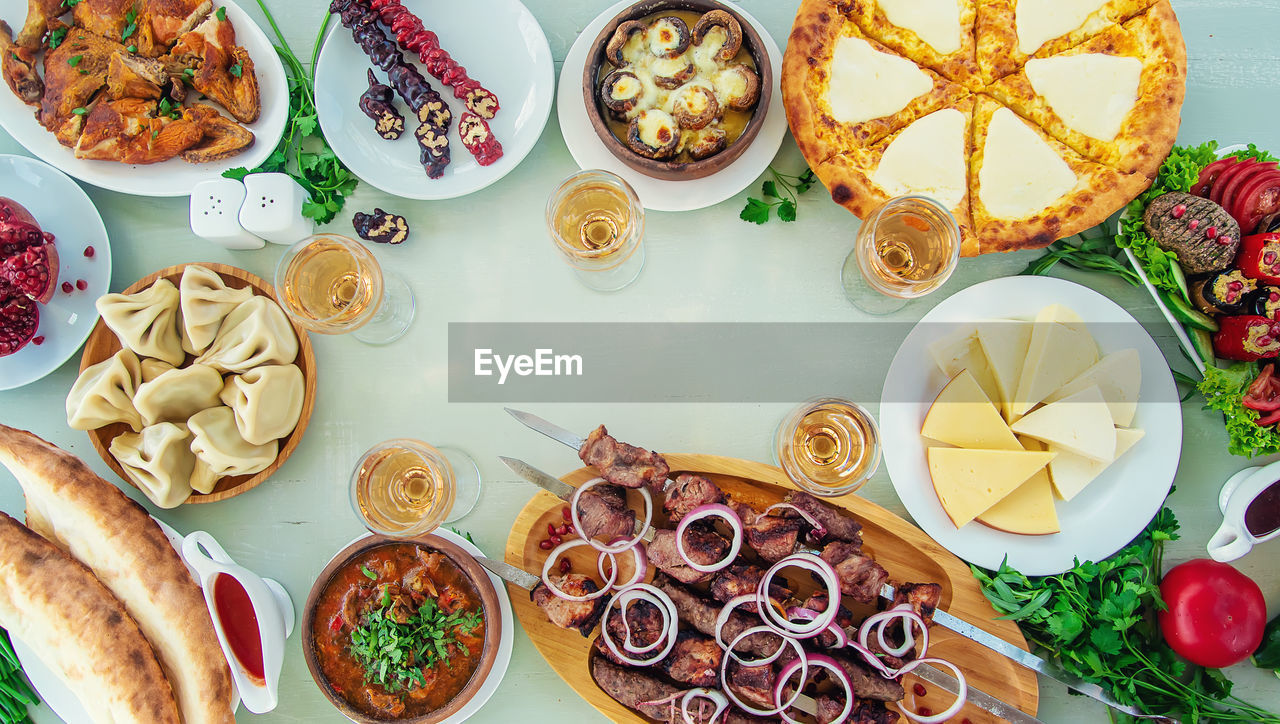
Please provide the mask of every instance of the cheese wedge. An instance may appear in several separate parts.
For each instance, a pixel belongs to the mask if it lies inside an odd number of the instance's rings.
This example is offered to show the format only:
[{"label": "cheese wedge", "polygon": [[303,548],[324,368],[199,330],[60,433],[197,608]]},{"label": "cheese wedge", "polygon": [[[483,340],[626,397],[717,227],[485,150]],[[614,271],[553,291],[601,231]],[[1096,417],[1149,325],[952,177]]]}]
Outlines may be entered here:
[{"label": "cheese wedge", "polygon": [[1041,310],[1036,319],[1012,404],[1012,414],[1024,415],[1049,395],[1082,373],[1098,361],[1096,343],[1079,317],[1072,311],[1060,305],[1052,305]]},{"label": "cheese wedge", "polygon": [[[1023,535],[1046,535],[1060,532],[1060,526],[1056,511],[1053,488],[1047,469],[1042,469],[999,502],[977,517],[977,521],[989,527],[1006,532]],[[1032,438],[1023,438],[1018,441],[1029,451],[1043,451],[1046,447],[1040,442]]]},{"label": "cheese wedge", "polygon": [[929,448],[927,452],[931,479],[941,504],[948,516],[957,527],[962,527],[1003,499],[1048,464],[1055,453],[999,450],[976,450],[957,448]]},{"label": "cheese wedge", "polygon": [[1018,381],[1027,353],[1033,327],[1031,323],[1019,320],[1002,320],[979,323],[976,330],[976,335],[993,376],[999,395],[1001,411],[1007,423],[1016,419],[1012,411],[1012,402],[1017,392]]},{"label": "cheese wedge", "polygon": [[1141,361],[1137,349],[1125,349],[1108,355],[1062,387],[1045,398],[1046,403],[1053,402],[1075,394],[1090,386],[1098,386],[1111,413],[1115,425],[1121,427],[1130,426],[1136,413],[1141,385]]},{"label": "cheese wedge", "polygon": [[1039,408],[1014,423],[1011,427],[1015,433],[1039,439],[1054,448],[1068,451],[1106,464],[1115,458],[1116,434],[1110,411],[1098,387],[1094,384],[1080,392]]},{"label": "cheese wedge", "polygon": [[926,415],[921,434],[931,439],[964,448],[1015,450],[1023,449],[992,403],[982,390],[972,374],[964,369],[944,387]]},{"label": "cheese wedge", "polygon": [[953,378],[962,371],[968,370],[976,381],[986,397],[996,405],[1002,400],[993,371],[977,340],[973,327],[962,327],[941,337],[930,345],[929,350],[937,365],[946,377]]},{"label": "cheese wedge", "polygon": [[[1056,496],[1066,501],[1073,499],[1082,490],[1101,475],[1112,464],[1093,460],[1059,449],[1057,457],[1049,463],[1048,472]],[[1143,437],[1144,433],[1141,429],[1116,428],[1116,460],[1132,447]],[[1055,450],[1054,446],[1050,446],[1049,450]]]}]

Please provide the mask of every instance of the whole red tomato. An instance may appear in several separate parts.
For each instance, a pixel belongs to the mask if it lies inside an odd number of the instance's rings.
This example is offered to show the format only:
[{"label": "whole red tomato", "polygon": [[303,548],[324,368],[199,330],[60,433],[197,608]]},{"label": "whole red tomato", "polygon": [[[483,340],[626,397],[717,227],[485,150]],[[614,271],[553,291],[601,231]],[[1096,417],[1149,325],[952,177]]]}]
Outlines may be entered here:
[{"label": "whole red tomato", "polygon": [[1256,583],[1230,565],[1206,559],[1196,559],[1176,566],[1167,573],[1161,583],[1161,594],[1169,609],[1158,614],[1163,635],[1173,650],[1195,664],[1210,668],[1221,668],[1241,662],[1260,645],[1266,623],[1265,600]]}]

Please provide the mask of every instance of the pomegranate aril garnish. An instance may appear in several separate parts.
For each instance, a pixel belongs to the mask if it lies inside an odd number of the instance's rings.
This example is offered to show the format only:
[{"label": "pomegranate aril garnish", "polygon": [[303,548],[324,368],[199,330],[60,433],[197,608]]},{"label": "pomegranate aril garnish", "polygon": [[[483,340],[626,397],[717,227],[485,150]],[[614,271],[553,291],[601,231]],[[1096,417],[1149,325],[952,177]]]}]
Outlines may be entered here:
[{"label": "pomegranate aril garnish", "polygon": [[71,294],[74,290],[74,285],[70,282],[62,282],[61,287],[62,291],[67,294]]},{"label": "pomegranate aril garnish", "polygon": [[563,536],[567,534],[569,526],[566,524],[558,527],[554,532],[558,535]]},{"label": "pomegranate aril garnish", "polygon": [[927,689],[923,685],[919,683],[915,683],[913,686],[913,692],[916,696],[923,697],[927,695]]},{"label": "pomegranate aril garnish", "polygon": [[539,547],[544,550],[551,550],[554,546],[549,539],[545,539],[539,542]]},{"label": "pomegranate aril garnish", "polygon": [[568,521],[572,520],[570,508],[567,506],[561,508],[561,515],[563,520]]},{"label": "pomegranate aril garnish", "polygon": [[566,558],[562,558],[559,564],[559,569],[562,574],[568,574],[571,570],[571,565],[570,561]]},{"label": "pomegranate aril garnish", "polygon": [[557,535],[553,535],[550,537],[550,541],[553,546],[557,546],[562,543],[562,539]]},{"label": "pomegranate aril garnish", "polygon": [[42,345],[46,338],[42,335],[40,335],[35,337],[31,340],[33,344],[37,346]]},{"label": "pomegranate aril garnish", "polygon": [[547,530],[548,536],[553,536],[557,534],[557,529],[555,525],[551,523],[547,523]]},{"label": "pomegranate aril garnish", "polygon": [[94,247],[91,245],[85,248],[83,253],[86,258],[93,258],[96,254]]},{"label": "pomegranate aril garnish", "polygon": [[87,290],[88,284],[86,280],[82,279],[78,279],[75,283],[76,288],[82,291]]}]

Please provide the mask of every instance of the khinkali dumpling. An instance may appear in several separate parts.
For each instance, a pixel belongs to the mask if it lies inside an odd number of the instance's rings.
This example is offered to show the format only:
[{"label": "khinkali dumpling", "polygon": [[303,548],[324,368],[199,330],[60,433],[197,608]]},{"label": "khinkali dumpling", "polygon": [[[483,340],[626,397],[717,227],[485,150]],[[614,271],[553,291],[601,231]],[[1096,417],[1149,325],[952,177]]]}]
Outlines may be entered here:
[{"label": "khinkali dumpling", "polygon": [[227,286],[219,274],[203,266],[191,265],[185,269],[179,284],[182,316],[182,342],[184,350],[192,354],[200,354],[212,343],[225,317],[237,306],[255,295],[250,287],[234,289]]},{"label": "khinkali dumpling", "polygon": [[190,482],[191,487],[197,492],[204,494],[208,494],[212,492],[218,482],[223,476],[218,474],[201,458],[195,456],[195,463]]},{"label": "khinkali dumpling", "polygon": [[165,372],[176,369],[175,366],[157,359],[147,358],[141,360],[141,381],[145,383],[155,379]]},{"label": "khinkali dumpling", "polygon": [[238,429],[245,440],[252,444],[264,444],[286,436],[293,431],[300,417],[304,395],[304,380],[300,369],[295,364],[258,367],[228,379],[221,391],[221,402],[233,410]]},{"label": "khinkali dumpling", "polygon": [[140,385],[134,398],[134,405],[146,425],[153,425],[159,422],[185,422],[192,414],[219,405],[219,395],[223,386],[222,376],[215,370],[205,365],[195,364],[183,369],[172,369],[161,374],[153,380]]},{"label": "khinkali dumpling", "polygon": [[183,503],[192,493],[190,481],[195,464],[195,457],[189,445],[190,433],[184,425],[164,422],[143,428],[141,433],[124,433],[113,439],[109,449],[131,480],[157,505],[163,508],[173,508]]},{"label": "khinkali dumpling", "polygon": [[157,358],[173,365],[181,365],[185,357],[178,328],[179,294],[177,287],[167,279],[161,278],[148,288],[134,294],[109,294],[97,299],[96,308],[104,322],[117,336],[123,345],[140,356]]},{"label": "khinkali dumpling", "polygon": [[93,430],[115,422],[125,422],[136,432],[142,428],[141,417],[134,406],[133,399],[141,378],[141,367],[137,356],[127,349],[122,349],[113,356],[84,370],[76,380],[66,400],[67,425],[76,430]]},{"label": "khinkali dumpling", "polygon": [[254,445],[244,440],[237,427],[233,411],[224,405],[202,411],[192,416],[187,423],[193,437],[191,449],[199,459],[205,462],[214,474],[221,476],[245,475],[260,472],[271,465],[278,453],[278,443],[274,440],[265,445]]},{"label": "khinkali dumpling", "polygon": [[234,309],[224,320],[213,343],[195,362],[214,367],[223,372],[241,373],[262,365],[286,365],[293,362],[298,353],[298,342],[293,329],[282,309],[271,298],[255,296]]}]

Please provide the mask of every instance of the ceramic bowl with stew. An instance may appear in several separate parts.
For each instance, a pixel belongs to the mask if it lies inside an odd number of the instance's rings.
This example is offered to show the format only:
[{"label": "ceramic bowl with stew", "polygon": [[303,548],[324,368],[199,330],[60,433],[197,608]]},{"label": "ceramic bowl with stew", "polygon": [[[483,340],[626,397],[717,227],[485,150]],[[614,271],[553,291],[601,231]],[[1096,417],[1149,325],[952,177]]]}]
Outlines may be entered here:
[{"label": "ceramic bowl with stew", "polygon": [[769,104],[773,82],[772,64],[754,27],[731,8],[715,0],[644,0],[626,8],[606,24],[594,42],[583,75],[584,100],[593,129],[612,154],[628,166],[648,176],[670,180],[693,180],[717,172],[738,158],[760,132]]},{"label": "ceramic bowl with stew", "polygon": [[[493,666],[501,634],[501,617],[497,595],[488,576],[472,556],[451,542],[432,534],[406,540],[375,536],[362,537],[336,554],[316,579],[305,604],[302,631],[304,656],[310,673],[323,694],[343,714],[354,721],[371,724],[388,721],[436,724],[458,712],[480,689]],[[400,676],[392,666],[384,684],[375,673],[366,680],[366,665],[352,650],[372,640],[391,640],[386,634],[391,626],[421,627],[425,621],[445,634],[441,642],[429,642],[425,637],[404,649],[404,656],[412,656],[415,666],[403,668]],[[450,616],[453,624],[441,623]]]}]

